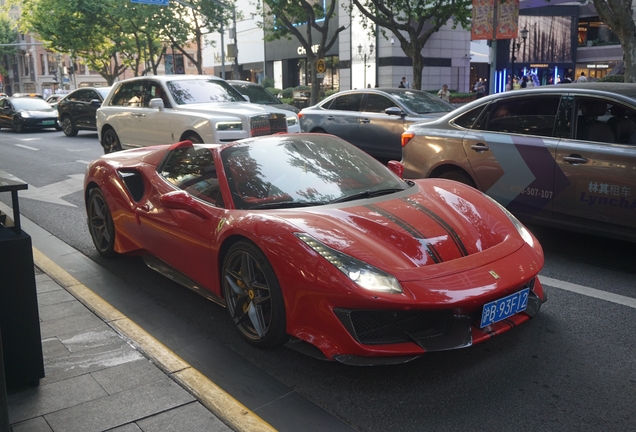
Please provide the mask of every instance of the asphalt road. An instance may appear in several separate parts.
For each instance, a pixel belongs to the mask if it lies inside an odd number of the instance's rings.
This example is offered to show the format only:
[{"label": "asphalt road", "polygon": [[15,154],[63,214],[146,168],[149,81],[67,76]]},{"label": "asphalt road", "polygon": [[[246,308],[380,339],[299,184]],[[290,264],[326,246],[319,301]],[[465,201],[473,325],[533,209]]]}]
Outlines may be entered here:
[{"label": "asphalt road", "polygon": [[[321,362],[285,348],[263,351],[252,348],[243,342],[231,325],[224,309],[203,299],[148,269],[137,257],[122,257],[112,260],[101,259],[94,250],[86,227],[80,182],[87,162],[103,154],[94,133],[82,132],[75,138],[65,137],[62,132],[49,131],[20,134],[2,128],[0,132],[0,174],[9,173],[29,183],[29,190],[19,194],[22,214],[123,279],[139,298],[161,305],[165,312],[188,322],[253,366],[251,379],[256,392],[265,377],[274,377],[355,430],[368,431],[467,431],[496,430],[519,431],[636,431],[636,310],[633,305],[636,298],[636,245],[629,243],[531,226],[545,249],[546,264],[542,274],[549,298],[537,317],[521,327],[479,345],[462,350],[428,354],[408,364],[379,367],[351,367],[332,362]],[[191,359],[204,365],[213,364],[215,369],[211,373],[228,381],[243,379],[234,366],[194,352]],[[154,321],[167,320],[167,316],[147,316],[140,325],[152,326]],[[177,330],[164,336],[167,341],[188,337]],[[10,204],[9,194],[0,194],[0,200]]]}]

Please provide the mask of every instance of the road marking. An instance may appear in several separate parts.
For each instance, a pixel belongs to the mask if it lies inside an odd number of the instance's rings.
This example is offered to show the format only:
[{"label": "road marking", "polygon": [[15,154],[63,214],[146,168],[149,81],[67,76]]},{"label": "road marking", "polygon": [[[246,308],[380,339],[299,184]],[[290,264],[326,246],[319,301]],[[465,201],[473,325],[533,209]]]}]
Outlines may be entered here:
[{"label": "road marking", "polygon": [[235,431],[242,432],[277,432],[274,428],[204,375],[197,370],[119,311],[35,248],[33,248],[34,263],[55,281],[108,324],[132,341],[137,348],[149,357],[165,372],[184,387],[192,392],[201,403]]},{"label": "road marking", "polygon": [[32,147],[25,145],[19,144],[15,144],[16,147],[19,147],[31,150],[37,151],[41,150],[40,149]]},{"label": "road marking", "polygon": [[89,148],[85,148],[75,149],[67,148],[66,150],[69,152],[83,152],[90,151],[93,149]]},{"label": "road marking", "polygon": [[[83,184],[84,174],[74,174],[68,176],[68,179],[38,188],[30,184],[26,190],[20,191],[20,197],[67,206],[78,207],[62,199],[61,197],[83,190]],[[0,170],[0,176],[2,176],[19,182],[28,183],[7,172]]]},{"label": "road marking", "polygon": [[90,161],[80,160],[76,160],[76,162],[81,163],[87,165],[88,165],[92,162]]},{"label": "road marking", "polygon": [[539,276],[541,282],[546,285],[557,288],[591,297],[600,299],[633,308],[636,308],[636,299],[584,286],[543,276]]}]

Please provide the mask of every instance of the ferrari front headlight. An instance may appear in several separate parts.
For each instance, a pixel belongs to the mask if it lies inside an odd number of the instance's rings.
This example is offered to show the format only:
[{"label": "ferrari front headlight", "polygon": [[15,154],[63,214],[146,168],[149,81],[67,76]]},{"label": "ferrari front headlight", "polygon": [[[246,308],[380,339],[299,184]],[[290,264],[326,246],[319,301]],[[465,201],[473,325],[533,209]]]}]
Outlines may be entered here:
[{"label": "ferrari front headlight", "polygon": [[484,193],[482,194],[496,204],[506,215],[511,221],[517,230],[519,234],[522,238],[529,246],[534,247],[534,242],[532,234],[529,231],[515,216],[502,205],[491,197]]},{"label": "ferrari front headlight", "polygon": [[359,286],[370,291],[374,291],[392,293],[402,293],[402,289],[398,281],[394,276],[383,271],[373,266],[327,246],[321,242],[306,234],[302,233],[295,233],[295,235],[312,249],[319,254]]}]

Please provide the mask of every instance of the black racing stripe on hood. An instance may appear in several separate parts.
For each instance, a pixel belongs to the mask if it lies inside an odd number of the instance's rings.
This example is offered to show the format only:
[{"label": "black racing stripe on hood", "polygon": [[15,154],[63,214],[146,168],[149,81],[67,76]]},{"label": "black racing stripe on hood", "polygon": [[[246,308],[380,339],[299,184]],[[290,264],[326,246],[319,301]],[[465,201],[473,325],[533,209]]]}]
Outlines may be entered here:
[{"label": "black racing stripe on hood", "polygon": [[403,201],[407,202],[428,216],[439,224],[450,236],[460,252],[464,256],[468,256],[469,254],[465,246],[456,231],[442,218],[431,210],[422,205],[414,200],[410,198],[402,198]]},{"label": "black racing stripe on hood", "polygon": [[[410,224],[397,216],[375,205],[365,205],[364,207],[381,215],[399,226],[415,238],[424,240],[428,238],[422,233]],[[441,256],[431,244],[425,244],[427,253],[435,263],[439,263],[443,261]]]}]

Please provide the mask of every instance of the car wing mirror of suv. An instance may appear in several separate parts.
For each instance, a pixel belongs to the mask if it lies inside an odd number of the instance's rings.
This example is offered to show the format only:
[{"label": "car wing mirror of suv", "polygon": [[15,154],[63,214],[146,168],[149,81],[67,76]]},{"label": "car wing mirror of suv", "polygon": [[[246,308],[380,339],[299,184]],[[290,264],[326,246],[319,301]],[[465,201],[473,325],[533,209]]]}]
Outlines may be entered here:
[{"label": "car wing mirror of suv", "polygon": [[158,108],[159,110],[163,110],[165,107],[164,101],[160,98],[154,98],[150,100],[149,105],[150,108]]},{"label": "car wing mirror of suv", "polygon": [[391,107],[384,110],[387,115],[400,116],[405,116],[406,114],[403,110],[398,107]]},{"label": "car wing mirror of suv", "polygon": [[100,107],[102,103],[101,101],[97,99],[93,99],[92,101],[91,99],[90,105]]}]

